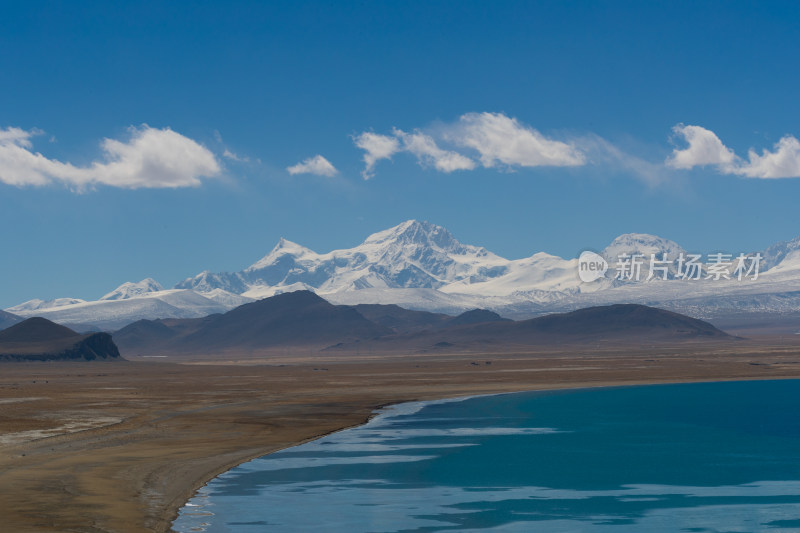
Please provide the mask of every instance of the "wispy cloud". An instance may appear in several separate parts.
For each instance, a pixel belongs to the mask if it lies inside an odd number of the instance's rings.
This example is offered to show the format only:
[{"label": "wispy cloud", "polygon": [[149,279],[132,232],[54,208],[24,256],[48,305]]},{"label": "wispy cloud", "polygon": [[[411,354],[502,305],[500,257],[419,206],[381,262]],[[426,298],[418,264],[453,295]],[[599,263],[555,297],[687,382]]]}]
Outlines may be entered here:
[{"label": "wispy cloud", "polygon": [[241,156],[233,152],[226,148],[225,148],[223,152],[222,156],[233,161],[245,163],[249,162],[249,158],[245,156]]},{"label": "wispy cloud", "polygon": [[374,176],[374,168],[376,163],[383,159],[389,159],[395,154],[401,150],[401,146],[400,142],[396,137],[378,134],[371,132],[364,132],[354,137],[354,141],[357,147],[364,150],[363,161],[366,164],[361,176],[365,179],[369,179]]},{"label": "wispy cloud", "polygon": [[671,155],[666,161],[666,165],[678,169],[689,169],[699,166],[712,166],[722,173],[763,179],[794,178],[800,177],[800,141],[790,135],[785,136],[775,144],[772,151],[763,148],[761,155],[753,149],[749,149],[747,159],[737,156],[730,148],[726,147],[714,132],[699,126],[678,124],[672,130],[688,143],[688,147],[681,149],[676,147]]},{"label": "wispy cloud", "polygon": [[202,178],[215,177],[221,173],[221,167],[214,154],[198,143],[168,128],[158,129],[144,125],[130,128],[130,139],[123,141],[106,138],[101,143],[104,160],[94,162],[87,166],[76,166],[70,163],[48,158],[33,149],[32,137],[43,132],[12,127],[0,131],[0,182],[21,187],[26,186],[41,186],[54,183],[62,183],[80,190],[99,185],[133,189],[142,188],[174,188],[200,186]]},{"label": "wispy cloud", "polygon": [[331,177],[335,176],[339,172],[323,155],[316,155],[306,159],[295,165],[288,167],[287,170],[291,175],[304,174],[311,174],[320,176]]},{"label": "wispy cloud", "polygon": [[223,151],[221,156],[227,159],[239,163],[250,163],[250,158],[242,155],[231,150],[227,145],[223,139],[221,133],[217,130],[214,131],[214,136],[216,140],[219,144]]},{"label": "wispy cloud", "polygon": [[449,173],[458,170],[471,170],[475,168],[476,164],[473,160],[457,152],[440,148],[432,137],[416,130],[412,133],[406,133],[398,129],[394,129],[394,135],[402,141],[404,150],[416,156],[421,165],[427,166],[431,166],[442,172]]},{"label": "wispy cloud", "polygon": [[620,170],[652,186],[664,185],[670,181],[671,171],[660,162],[653,162],[633,154],[620,148],[607,140],[595,134],[588,134],[573,141],[586,156],[586,165],[607,169],[615,169]]},{"label": "wispy cloud", "polygon": [[515,118],[509,117],[501,113],[484,113],[468,113],[460,117],[459,121],[446,134],[446,138],[459,145],[473,149],[479,153],[481,164],[488,169],[499,165],[528,167],[549,166],[579,166],[585,164],[585,155],[573,144],[548,138],[535,129],[522,124]]},{"label": "wispy cloud", "polygon": [[[435,133],[416,129],[409,133],[394,127],[391,135],[364,132],[354,137],[355,145],[364,151],[365,170],[361,173],[365,179],[373,178],[375,166],[381,159],[390,159],[397,153],[405,152],[414,155],[420,164],[447,173],[459,170],[473,170],[480,165],[486,168],[504,167],[510,169],[516,167],[561,166],[579,166],[585,164],[585,156],[576,144],[548,138],[537,130],[501,113],[466,113],[454,123],[438,128]],[[441,143],[450,145],[451,149],[441,148]],[[457,150],[466,150],[472,154]],[[477,156],[477,162],[471,155]]]}]

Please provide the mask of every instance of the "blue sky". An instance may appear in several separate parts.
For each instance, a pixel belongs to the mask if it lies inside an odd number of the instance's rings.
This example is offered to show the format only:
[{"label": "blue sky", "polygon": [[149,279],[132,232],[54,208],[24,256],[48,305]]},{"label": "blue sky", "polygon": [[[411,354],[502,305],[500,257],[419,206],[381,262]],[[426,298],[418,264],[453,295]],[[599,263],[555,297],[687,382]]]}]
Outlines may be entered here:
[{"label": "blue sky", "polygon": [[[412,217],[447,226],[459,239],[513,259],[541,251],[573,257],[586,248],[600,249],[621,232],[647,232],[670,238],[693,251],[751,251],[800,235],[799,107],[797,103],[800,6],[791,2],[254,2],[93,3],[3,2],[0,6],[0,214],[5,252],[0,266],[2,307],[33,298],[75,297],[95,299],[124,281],[154,277],[167,287],[202,270],[238,270],[266,254],[282,236],[321,252],[359,244],[367,235]],[[295,166],[318,155],[332,166]],[[367,170],[364,156],[378,158]]]}]

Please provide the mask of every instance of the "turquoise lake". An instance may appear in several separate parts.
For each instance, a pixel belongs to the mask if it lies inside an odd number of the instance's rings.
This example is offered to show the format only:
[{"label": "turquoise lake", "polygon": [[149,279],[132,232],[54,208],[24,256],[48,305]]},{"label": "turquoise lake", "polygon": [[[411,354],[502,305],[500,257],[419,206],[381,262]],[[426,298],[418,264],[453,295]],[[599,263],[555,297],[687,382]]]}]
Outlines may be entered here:
[{"label": "turquoise lake", "polygon": [[800,531],[800,380],[782,380],[641,386],[507,394],[448,401],[404,404],[388,409],[367,424],[243,464],[214,479],[183,508],[173,527],[180,532],[436,532],[717,532]]}]

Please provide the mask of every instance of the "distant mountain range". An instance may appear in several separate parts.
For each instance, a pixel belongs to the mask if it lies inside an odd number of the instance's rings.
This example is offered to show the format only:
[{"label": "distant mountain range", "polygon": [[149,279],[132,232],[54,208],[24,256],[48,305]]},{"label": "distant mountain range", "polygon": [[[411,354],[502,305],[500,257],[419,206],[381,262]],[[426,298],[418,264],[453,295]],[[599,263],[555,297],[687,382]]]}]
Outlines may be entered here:
[{"label": "distant mountain range", "polygon": [[78,360],[89,361],[93,360],[118,359],[120,354],[110,335],[106,333],[94,333],[82,335],[66,327],[39,317],[34,317],[20,322],[0,331],[0,361],[35,361]]},{"label": "distant mountain range", "polygon": [[91,301],[64,298],[52,301],[32,300],[11,308],[11,313],[20,317],[40,316],[81,330],[115,330],[141,318],[190,318],[225,312],[239,305],[253,301],[252,299],[218,290],[203,294],[190,290],[178,289],[160,290],[160,285],[152,279],[146,279],[137,283],[125,283],[99,300]]},{"label": "distant mountain range", "polygon": [[511,321],[487,310],[472,310],[455,317],[422,311],[410,311],[391,305],[368,305],[350,306],[334,305],[310,291],[298,291],[274,296],[241,306],[224,314],[195,319],[166,319],[137,321],[114,333],[114,340],[126,356],[150,355],[223,356],[244,357],[254,354],[283,353],[283,349],[302,348],[318,352],[381,353],[393,352],[412,353],[460,351],[489,351],[530,350],[545,346],[561,346],[566,344],[643,343],[731,339],[728,335],[706,322],[671,312],[634,304],[625,304],[597,307],[521,321]]},{"label": "distant mountain range", "polygon": [[[445,228],[430,223],[411,220],[372,235],[357,247],[320,254],[283,238],[265,257],[236,273],[204,271],[165,291],[154,279],[125,283],[96,301],[61,298],[53,301],[31,300],[5,310],[21,317],[41,316],[81,329],[116,329],[142,318],[196,318],[226,311],[249,302],[277,294],[309,289],[335,304],[395,304],[411,309],[454,314],[476,308],[489,309],[505,317],[521,318],[612,303],[636,303],[652,305],[706,318],[735,313],[779,313],[800,312],[800,238],[772,245],[759,253],[764,257],[758,280],[681,280],[676,278],[675,258],[686,251],[675,242],[648,234],[623,234],[598,253],[611,263],[608,277],[587,284],[579,279],[577,259],[566,259],[540,252],[523,259],[507,260],[481,247],[459,243]],[[648,266],[644,265],[640,281],[613,280],[614,263],[621,254],[641,254],[649,258],[651,253],[672,261],[666,280],[657,279],[646,281]]]}]

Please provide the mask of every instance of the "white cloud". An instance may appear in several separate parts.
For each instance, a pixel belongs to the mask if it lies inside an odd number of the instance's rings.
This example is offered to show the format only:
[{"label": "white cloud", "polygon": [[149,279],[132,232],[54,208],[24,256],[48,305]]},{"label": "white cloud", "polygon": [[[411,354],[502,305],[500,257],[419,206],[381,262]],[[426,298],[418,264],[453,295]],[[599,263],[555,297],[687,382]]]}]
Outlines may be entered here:
[{"label": "white cloud", "polygon": [[33,146],[29,137],[43,133],[36,129],[28,131],[23,130],[20,128],[10,127],[4,130],[0,130],[0,145],[7,143],[16,143],[28,148]]},{"label": "white cloud", "polygon": [[760,156],[752,149],[748,152],[749,162],[736,169],[736,173],[753,178],[793,178],[800,177],[800,142],[795,137],[786,135],[774,147],[774,151],[770,152],[765,149]]},{"label": "white cloud", "polygon": [[676,148],[666,162],[668,166],[681,169],[690,169],[696,166],[713,165],[723,174],[731,174],[763,179],[794,178],[800,177],[800,141],[791,135],[785,136],[775,144],[772,151],[764,149],[760,155],[753,149],[748,150],[748,160],[738,157],[732,150],[725,146],[715,133],[699,126],[686,126],[679,124],[672,129],[677,134],[683,136],[690,146],[682,150]]},{"label": "white cloud", "polygon": [[729,165],[733,163],[736,157],[733,151],[724,145],[714,132],[699,126],[679,124],[673,127],[673,132],[677,135],[681,135],[690,146],[681,150],[675,148],[672,154],[667,160],[666,164],[671,167],[679,169],[689,169],[695,166],[716,165]]},{"label": "white cloud", "polygon": [[431,166],[442,172],[449,173],[458,170],[471,170],[475,168],[476,164],[473,160],[457,152],[441,149],[432,137],[417,130],[409,134],[395,128],[394,134],[398,139],[402,140],[404,150],[416,156],[420,163]]},{"label": "white cloud", "polygon": [[221,173],[221,168],[214,155],[198,143],[167,128],[157,129],[144,125],[140,128],[130,127],[131,136],[128,142],[105,138],[101,144],[105,160],[81,167],[47,158],[40,153],[32,151],[31,137],[42,132],[35,130],[26,131],[19,128],[8,128],[0,131],[0,182],[17,186],[40,186],[56,182],[61,182],[81,190],[96,185],[105,185],[123,188],[174,188],[200,185],[202,177],[214,177]]},{"label": "white cloud", "polygon": [[214,136],[216,141],[220,145],[223,150],[222,157],[240,163],[250,163],[250,157],[240,155],[234,152],[228,148],[223,139],[221,134],[218,130],[214,130]]},{"label": "white cloud", "polygon": [[374,176],[374,166],[380,160],[385,159],[389,159],[402,148],[400,143],[396,137],[378,134],[371,132],[363,132],[354,139],[356,146],[365,151],[363,158],[366,167],[362,173],[363,179],[368,179]]},{"label": "white cloud", "polygon": [[521,124],[516,119],[500,113],[468,113],[459,118],[459,122],[447,133],[447,138],[457,144],[476,150],[480,155],[480,160],[483,166],[489,168],[499,165],[532,167],[543,166],[579,166],[585,164],[584,154],[572,144],[549,139],[536,130]]},{"label": "white cloud", "polygon": [[311,174],[328,177],[332,177],[338,173],[337,169],[325,158],[320,155],[315,155],[314,157],[308,158],[297,164],[287,168],[287,170],[291,175],[304,174]]},{"label": "white cloud", "polygon": [[508,167],[519,166],[529,167],[546,166],[579,166],[586,163],[586,156],[575,144],[549,139],[535,129],[523,125],[516,119],[500,113],[468,113],[461,116],[457,122],[438,128],[438,139],[431,135],[416,128],[411,134],[395,128],[390,136],[366,131],[354,138],[355,144],[364,151],[365,168],[362,174],[366,180],[373,176],[375,164],[382,159],[388,159],[398,152],[406,152],[415,156],[422,165],[432,167],[439,171],[448,173],[458,170],[471,170],[477,167],[477,162],[467,155],[458,151],[445,149],[438,146],[441,141],[477,151],[481,165],[488,168],[504,165]]},{"label": "white cloud", "polygon": [[714,132],[700,126],[679,124],[673,128],[674,134],[686,141],[687,147],[676,147],[663,164],[622,150],[608,141],[590,133],[558,140],[546,136],[537,130],[503,113],[465,113],[456,122],[406,132],[395,127],[389,135],[365,132],[354,137],[355,145],[364,151],[363,158],[365,165],[362,175],[366,180],[373,177],[376,164],[399,153],[408,153],[416,157],[420,164],[447,173],[459,170],[473,170],[480,165],[486,168],[502,168],[556,166],[564,167],[577,166],[615,167],[652,185],[667,183],[674,174],[668,169],[689,169],[700,166],[712,166],[721,173],[756,178],[783,178],[800,177],[800,140],[787,134],[771,150],[749,151],[746,159],[738,156],[720,140]]},{"label": "white cloud", "polygon": [[243,163],[249,162],[249,158],[244,156],[240,156],[237,154],[231,151],[226,147],[223,152],[222,156],[233,161],[240,162],[245,162]]}]

